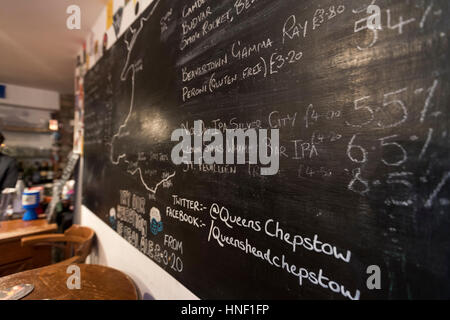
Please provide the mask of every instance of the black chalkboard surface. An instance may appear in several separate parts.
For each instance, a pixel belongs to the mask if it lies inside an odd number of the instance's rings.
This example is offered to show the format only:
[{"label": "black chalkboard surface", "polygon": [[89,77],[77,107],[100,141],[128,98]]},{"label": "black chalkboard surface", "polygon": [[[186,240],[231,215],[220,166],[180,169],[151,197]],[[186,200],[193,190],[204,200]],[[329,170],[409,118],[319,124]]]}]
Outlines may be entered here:
[{"label": "black chalkboard surface", "polygon": [[[308,299],[395,299],[450,298],[450,276],[449,49],[450,12],[448,0],[396,0],[246,0],[220,1],[204,0],[174,1],[155,0],[85,76],[85,162],[83,186],[83,203],[138,249],[201,298]],[[280,129],[280,167],[277,175],[261,175],[259,165],[174,165],[169,155],[176,142],[171,142],[171,133],[179,127],[192,131],[196,120],[202,120],[204,128],[230,129],[241,128]],[[368,28],[368,7],[371,3],[380,7],[381,29]],[[366,283],[372,272],[377,265],[381,273],[381,289],[369,289]]]}]

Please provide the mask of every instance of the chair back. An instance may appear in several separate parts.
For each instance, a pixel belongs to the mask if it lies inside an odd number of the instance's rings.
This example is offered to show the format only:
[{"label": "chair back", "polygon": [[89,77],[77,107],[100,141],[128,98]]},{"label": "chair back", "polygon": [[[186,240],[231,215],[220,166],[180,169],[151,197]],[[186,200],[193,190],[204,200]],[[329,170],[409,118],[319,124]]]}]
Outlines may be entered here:
[{"label": "chair back", "polygon": [[73,225],[65,231],[63,235],[73,238],[79,238],[79,241],[75,242],[67,242],[65,246],[65,259],[67,259],[76,256],[80,257],[75,260],[79,263],[84,263],[91,250],[95,232],[91,229],[87,227],[77,225]]}]

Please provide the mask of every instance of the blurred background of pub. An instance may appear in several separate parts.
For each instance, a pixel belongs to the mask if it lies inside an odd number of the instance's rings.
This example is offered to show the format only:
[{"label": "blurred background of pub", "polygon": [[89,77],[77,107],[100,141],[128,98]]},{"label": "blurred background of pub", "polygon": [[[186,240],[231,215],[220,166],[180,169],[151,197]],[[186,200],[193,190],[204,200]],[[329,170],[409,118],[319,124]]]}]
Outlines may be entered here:
[{"label": "blurred background of pub", "polygon": [[[26,188],[34,190],[38,189],[41,193],[40,205],[36,210],[38,214],[43,214],[51,200],[54,183],[60,179],[70,153],[73,147],[74,115],[74,96],[70,94],[60,94],[56,92],[14,85],[3,85],[4,98],[0,99],[0,131],[6,139],[1,148],[2,153],[15,159],[19,173],[16,189],[17,197],[12,201],[6,201],[5,196],[2,197],[2,214],[0,220],[8,220],[21,217],[24,213],[20,205],[21,197],[19,191],[23,192]],[[59,213],[65,212],[70,214],[67,222],[70,226],[73,209],[73,190],[74,182],[72,181],[67,184],[63,198],[56,208]]]}]

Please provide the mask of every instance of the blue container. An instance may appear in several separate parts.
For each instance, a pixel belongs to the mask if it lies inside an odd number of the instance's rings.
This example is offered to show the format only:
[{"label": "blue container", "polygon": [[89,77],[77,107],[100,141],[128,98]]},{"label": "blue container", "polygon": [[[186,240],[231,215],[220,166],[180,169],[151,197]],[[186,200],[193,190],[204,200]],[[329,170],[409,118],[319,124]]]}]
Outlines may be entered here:
[{"label": "blue container", "polygon": [[38,216],[35,209],[39,206],[40,200],[40,191],[36,190],[38,191],[25,191],[22,196],[22,206],[26,211],[23,217],[23,221],[27,221],[34,220],[38,218]]}]

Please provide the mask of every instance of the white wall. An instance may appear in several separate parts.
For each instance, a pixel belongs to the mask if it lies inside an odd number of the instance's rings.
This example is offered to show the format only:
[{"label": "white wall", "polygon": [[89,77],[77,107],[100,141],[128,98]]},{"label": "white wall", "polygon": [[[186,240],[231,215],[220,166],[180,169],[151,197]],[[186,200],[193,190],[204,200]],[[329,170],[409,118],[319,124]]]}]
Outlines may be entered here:
[{"label": "white wall", "polygon": [[[143,299],[163,299],[167,300],[176,299],[198,299],[196,296],[149,258],[143,254],[121,237],[87,208],[78,203],[77,207],[82,209],[77,214],[75,218],[75,223],[90,227],[96,232],[96,242],[93,251],[86,262],[109,266],[124,272],[131,277],[137,286]],[[92,28],[91,38],[87,40],[87,46],[93,43],[97,40],[101,45],[106,24],[106,8],[99,17],[96,24]],[[123,20],[119,37],[133,21],[134,17],[134,12],[133,1],[130,2],[124,11]],[[108,34],[108,47],[111,47],[115,40],[114,32],[111,27],[107,32]],[[152,1],[150,0],[140,0],[140,12],[144,11]],[[124,0],[114,0],[114,12],[123,4]],[[90,68],[94,65],[95,61],[99,58],[92,55],[90,57]],[[78,194],[81,194],[81,187],[82,181],[80,175],[79,182]],[[82,173],[83,161],[81,160],[80,167]],[[88,47],[87,53],[91,52]]]},{"label": "white wall", "polygon": [[6,85],[6,99],[0,98],[0,104],[12,106],[26,107],[31,108],[35,108],[49,110],[59,110],[60,106],[60,100],[58,92],[45,90],[26,87],[19,86],[10,84],[0,83]]},{"label": "white wall", "polygon": [[30,133],[14,132],[4,131],[2,132],[5,137],[5,142],[6,146],[10,147],[25,148],[23,147],[29,148],[33,148],[43,150],[51,150],[53,142],[53,137],[49,134]]},{"label": "white wall", "polygon": [[[14,121],[20,120],[24,123],[23,127],[47,128],[51,113],[60,109],[60,97],[58,92],[54,91],[44,90],[26,87],[3,83],[6,87],[6,98],[0,98],[0,131],[2,126],[15,125]],[[53,139],[51,135],[47,133],[23,132],[3,131],[8,146],[13,146],[49,149],[52,147]]]},{"label": "white wall", "polygon": [[[86,40],[86,54],[89,55],[89,68],[91,68],[101,56],[102,47],[104,34],[106,33],[108,38],[107,49],[111,48],[115,42],[128,28],[136,19],[134,7],[134,1],[129,1],[128,5],[124,7],[123,11],[122,20],[118,37],[116,37],[114,29],[112,26],[107,30],[106,29],[107,16],[106,7],[102,12],[93,26],[92,26],[90,34]],[[139,0],[139,11],[138,16],[151,4],[154,0]],[[117,9],[124,5],[124,0],[113,0],[113,13],[117,12]],[[93,49],[97,40],[98,44],[98,51],[96,55]],[[81,55],[83,51],[81,47],[79,54]]]},{"label": "white wall", "polygon": [[94,248],[87,262],[89,263],[105,265],[119,270],[131,277],[139,289],[142,299],[174,300],[177,299],[197,299],[197,297],[169,274],[120,236],[88,209],[83,205],[80,218],[80,224],[88,226],[94,230],[96,234],[96,240]]}]

